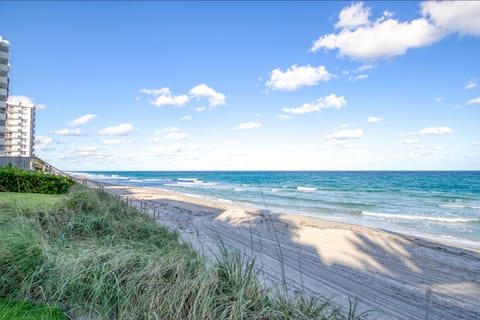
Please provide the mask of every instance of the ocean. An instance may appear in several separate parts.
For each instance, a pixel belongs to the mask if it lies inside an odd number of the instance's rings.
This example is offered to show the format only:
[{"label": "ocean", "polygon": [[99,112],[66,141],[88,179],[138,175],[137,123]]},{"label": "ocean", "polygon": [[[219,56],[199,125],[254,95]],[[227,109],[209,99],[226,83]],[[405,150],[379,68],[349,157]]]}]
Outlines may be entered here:
[{"label": "ocean", "polygon": [[81,173],[96,181],[131,186],[154,188],[173,191],[222,202],[235,203],[245,206],[270,210],[276,212],[290,213],[315,217],[365,226],[401,233],[463,244],[480,248],[480,171],[301,171],[277,171],[273,172],[257,171],[248,172],[244,171],[209,172],[199,171],[164,172],[154,171],[90,171]]}]

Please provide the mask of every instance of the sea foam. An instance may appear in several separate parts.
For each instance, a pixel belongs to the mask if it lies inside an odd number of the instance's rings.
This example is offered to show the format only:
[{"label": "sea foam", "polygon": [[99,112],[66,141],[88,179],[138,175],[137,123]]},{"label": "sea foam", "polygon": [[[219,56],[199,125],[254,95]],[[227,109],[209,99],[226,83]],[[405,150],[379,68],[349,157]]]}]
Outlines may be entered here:
[{"label": "sea foam", "polygon": [[467,218],[460,218],[440,217],[426,216],[406,215],[402,214],[380,213],[362,211],[362,215],[367,216],[375,217],[379,217],[391,219],[412,220],[420,220],[437,222],[450,223],[467,223],[476,222],[480,221],[479,219]]}]

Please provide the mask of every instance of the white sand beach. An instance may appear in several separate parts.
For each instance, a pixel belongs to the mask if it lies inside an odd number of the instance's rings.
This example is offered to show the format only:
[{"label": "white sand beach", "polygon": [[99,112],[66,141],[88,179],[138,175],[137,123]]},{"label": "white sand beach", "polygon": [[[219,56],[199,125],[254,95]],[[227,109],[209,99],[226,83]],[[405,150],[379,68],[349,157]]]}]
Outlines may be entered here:
[{"label": "white sand beach", "polygon": [[178,231],[184,240],[189,242],[210,260],[217,251],[220,240],[230,248],[236,248],[249,257],[255,257],[260,279],[267,284],[283,290],[285,282],[289,296],[298,291],[313,295],[327,297],[347,307],[349,298],[360,297],[360,310],[375,310],[372,318],[387,319],[480,319],[480,250],[464,248],[368,228],[296,215],[271,213],[265,210],[250,209],[230,203],[217,203],[200,198],[152,189],[108,185],[105,189],[122,197],[133,199],[133,205],[140,207],[140,199],[146,203],[148,213],[156,216],[159,223]]}]

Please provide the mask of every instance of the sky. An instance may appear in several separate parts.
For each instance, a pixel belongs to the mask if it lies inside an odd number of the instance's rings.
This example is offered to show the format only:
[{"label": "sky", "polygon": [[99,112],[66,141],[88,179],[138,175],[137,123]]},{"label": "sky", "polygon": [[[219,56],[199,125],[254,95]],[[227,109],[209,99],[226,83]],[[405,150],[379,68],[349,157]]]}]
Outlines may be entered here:
[{"label": "sky", "polygon": [[297,1],[239,2],[162,2],[146,1],[29,2],[1,1],[0,6],[0,36],[10,42],[10,94],[12,99],[28,99],[36,102],[36,155],[62,170],[480,170],[480,2],[412,2],[301,2]]}]

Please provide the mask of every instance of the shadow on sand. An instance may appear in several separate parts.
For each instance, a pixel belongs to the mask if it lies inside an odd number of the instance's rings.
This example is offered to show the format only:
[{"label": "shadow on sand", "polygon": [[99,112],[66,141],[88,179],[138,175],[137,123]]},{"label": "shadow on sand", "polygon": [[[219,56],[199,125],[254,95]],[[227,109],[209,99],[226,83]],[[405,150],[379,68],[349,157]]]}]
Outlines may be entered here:
[{"label": "shadow on sand", "polygon": [[360,297],[360,311],[374,310],[377,319],[480,319],[480,252],[458,248],[425,240],[335,222],[321,221],[312,218],[278,214],[265,210],[247,209],[230,205],[221,205],[178,200],[161,194],[131,194],[128,188],[108,187],[110,191],[123,197],[132,196],[147,202],[147,213],[156,214],[161,223],[179,231],[185,239],[209,258],[217,251],[220,240],[228,247],[237,249],[250,258],[255,258],[260,278],[268,285],[274,286],[290,295],[300,292],[332,299],[347,307],[349,297]]}]

